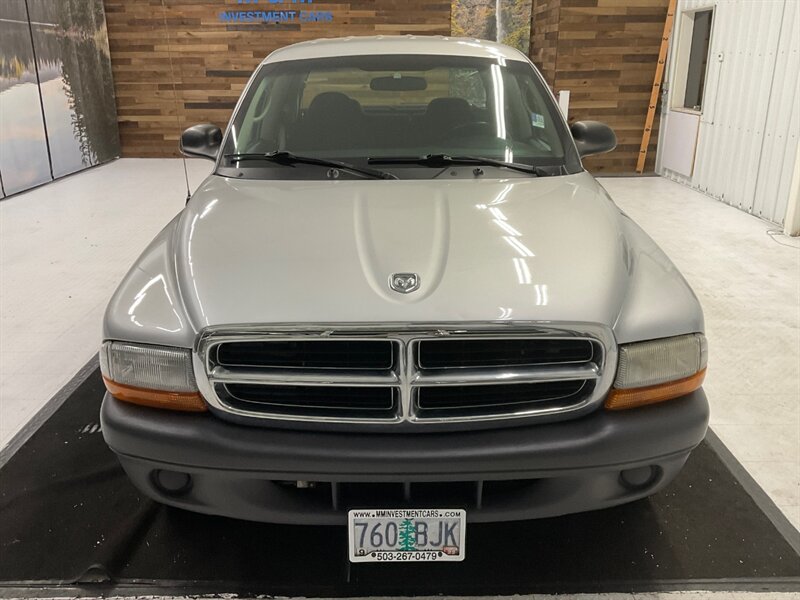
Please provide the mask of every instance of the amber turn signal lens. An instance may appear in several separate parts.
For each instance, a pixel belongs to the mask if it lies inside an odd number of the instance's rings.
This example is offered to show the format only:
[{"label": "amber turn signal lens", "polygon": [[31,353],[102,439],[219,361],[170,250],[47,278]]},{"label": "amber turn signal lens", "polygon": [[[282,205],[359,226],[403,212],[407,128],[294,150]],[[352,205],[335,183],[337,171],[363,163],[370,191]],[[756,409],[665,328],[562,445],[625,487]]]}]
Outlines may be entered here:
[{"label": "amber turn signal lens", "polygon": [[690,377],[656,385],[644,387],[624,389],[612,389],[605,403],[605,407],[610,410],[623,410],[657,403],[673,399],[687,394],[701,387],[707,370],[704,368]]},{"label": "amber turn signal lens", "polygon": [[119,400],[143,406],[187,412],[202,412],[207,411],[207,406],[203,399],[198,392],[173,392],[140,388],[120,384],[104,377],[104,382],[110,394]]}]

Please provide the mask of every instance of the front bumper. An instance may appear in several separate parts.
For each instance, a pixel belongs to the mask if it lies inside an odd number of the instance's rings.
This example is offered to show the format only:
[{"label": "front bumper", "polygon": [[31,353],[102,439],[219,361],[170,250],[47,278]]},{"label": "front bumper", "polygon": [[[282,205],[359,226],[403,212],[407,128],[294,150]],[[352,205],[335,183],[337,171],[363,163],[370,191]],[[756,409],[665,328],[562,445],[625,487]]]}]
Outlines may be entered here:
[{"label": "front bumper", "polygon": [[[347,509],[414,506],[465,508],[470,522],[532,519],[608,507],[650,495],[674,479],[693,448],[704,439],[710,410],[702,389],[684,397],[653,406],[618,412],[599,411],[571,421],[501,429],[419,434],[360,434],[269,429],[231,424],[208,414],[183,414],[129,405],[106,395],[101,412],[102,431],[109,446],[115,451],[132,481],[141,491],[160,502],[200,512],[260,521],[311,524],[344,524]],[[190,483],[171,492],[159,483],[181,479],[174,472],[191,476]]]}]

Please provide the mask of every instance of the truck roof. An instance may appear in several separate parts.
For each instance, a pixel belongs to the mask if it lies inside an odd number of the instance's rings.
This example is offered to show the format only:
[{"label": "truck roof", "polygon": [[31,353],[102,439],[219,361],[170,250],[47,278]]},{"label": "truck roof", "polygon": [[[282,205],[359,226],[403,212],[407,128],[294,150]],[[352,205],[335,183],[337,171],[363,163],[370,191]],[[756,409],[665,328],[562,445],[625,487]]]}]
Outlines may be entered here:
[{"label": "truck roof", "polygon": [[302,42],[281,48],[270,54],[262,63],[267,63],[338,56],[409,54],[464,56],[521,61],[528,61],[527,57],[521,52],[508,46],[494,42],[479,39],[438,36],[418,36],[414,35],[396,36],[355,36],[339,38],[325,38]]}]

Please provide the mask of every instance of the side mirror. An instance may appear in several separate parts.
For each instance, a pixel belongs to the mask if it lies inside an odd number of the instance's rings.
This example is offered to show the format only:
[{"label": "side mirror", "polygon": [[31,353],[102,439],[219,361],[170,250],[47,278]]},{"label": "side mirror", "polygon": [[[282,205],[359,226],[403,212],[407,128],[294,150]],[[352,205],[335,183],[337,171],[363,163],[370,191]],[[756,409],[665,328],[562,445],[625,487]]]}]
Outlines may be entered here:
[{"label": "side mirror", "polygon": [[187,156],[206,158],[212,160],[216,160],[222,140],[222,132],[218,126],[207,123],[192,126],[184,131],[181,136],[180,143],[180,151]]},{"label": "side mirror", "polygon": [[579,153],[581,157],[603,153],[614,150],[617,144],[617,138],[612,128],[605,124],[597,121],[579,121],[572,124],[570,128],[571,133],[574,139]]}]

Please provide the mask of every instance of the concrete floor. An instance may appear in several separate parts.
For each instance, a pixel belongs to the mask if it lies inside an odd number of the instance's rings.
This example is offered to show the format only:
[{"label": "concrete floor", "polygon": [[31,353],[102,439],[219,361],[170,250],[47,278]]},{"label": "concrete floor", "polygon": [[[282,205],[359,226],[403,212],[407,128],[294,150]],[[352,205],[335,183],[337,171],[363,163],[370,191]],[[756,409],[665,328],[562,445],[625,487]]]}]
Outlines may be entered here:
[{"label": "concrete floor", "polygon": [[[691,282],[705,309],[710,358],[706,389],[712,405],[712,428],[794,524],[800,528],[800,253],[800,240],[768,235],[771,225],[666,179],[650,178],[605,178],[600,180],[621,207],[653,236]],[[180,160],[125,159],[81,173],[0,202],[0,447],[4,446],[98,349],[102,313],[110,295],[137,255],[168,220],[183,207],[186,192]],[[193,188],[197,186],[210,168],[209,161],[188,161]]]},{"label": "concrete floor", "polygon": [[[4,446],[27,422],[97,351],[100,340],[102,314],[111,294],[132,263],[158,231],[184,206],[187,193],[181,160],[142,160],[130,159],[97,167],[16,196],[0,201],[0,447]],[[211,162],[190,160],[195,188],[209,171]]]},{"label": "concrete floor", "polygon": [[800,239],[767,234],[778,227],[663,178],[605,178],[600,181],[619,206],[652,236],[686,277],[701,301],[704,310],[709,348],[709,369],[704,386],[711,405],[711,427],[795,526],[800,528],[800,335]]}]

